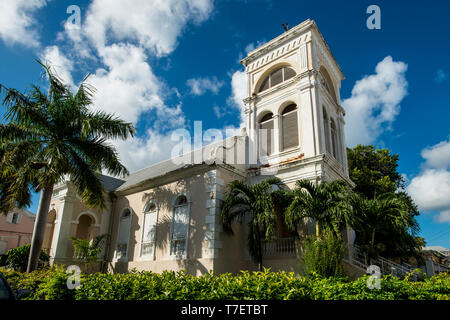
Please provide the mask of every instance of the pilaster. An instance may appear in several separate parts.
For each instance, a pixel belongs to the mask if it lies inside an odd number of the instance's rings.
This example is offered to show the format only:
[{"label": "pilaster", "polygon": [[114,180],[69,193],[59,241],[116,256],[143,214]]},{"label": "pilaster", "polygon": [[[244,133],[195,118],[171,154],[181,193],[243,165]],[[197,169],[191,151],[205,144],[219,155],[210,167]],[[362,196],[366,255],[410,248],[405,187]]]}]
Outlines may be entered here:
[{"label": "pilaster", "polygon": [[220,233],[222,230],[222,225],[220,219],[220,208],[225,196],[225,185],[224,181],[220,176],[220,171],[216,169],[208,172],[206,178],[208,182],[206,190],[208,196],[206,203],[207,214],[205,217],[205,223],[207,227],[204,240],[207,245],[203,252],[203,257],[217,259],[219,255],[219,252],[222,247],[222,243],[220,239]]}]

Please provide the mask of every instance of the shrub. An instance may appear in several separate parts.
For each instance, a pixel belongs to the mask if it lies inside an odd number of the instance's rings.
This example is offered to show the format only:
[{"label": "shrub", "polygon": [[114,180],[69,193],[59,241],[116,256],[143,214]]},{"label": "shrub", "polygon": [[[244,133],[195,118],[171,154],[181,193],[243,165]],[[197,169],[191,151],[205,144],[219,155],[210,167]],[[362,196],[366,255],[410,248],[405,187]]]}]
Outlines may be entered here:
[{"label": "shrub", "polygon": [[25,299],[36,300],[220,300],[365,300],[369,299],[382,300],[418,299],[425,300],[450,299],[450,274],[440,274],[420,282],[412,282],[391,276],[384,276],[381,281],[381,289],[369,289],[367,283],[367,275],[354,281],[334,277],[326,278],[314,273],[307,277],[297,276],[292,273],[280,272],[271,272],[267,269],[263,272],[250,272],[244,271],[236,275],[226,274],[214,275],[210,273],[197,277],[190,275],[183,271],[179,272],[165,271],[160,274],[149,272],[139,272],[135,271],[125,274],[81,274],[81,288],[72,290],[67,289],[67,280],[69,276],[63,267],[55,267],[51,269],[38,270],[28,274],[23,274],[16,271],[11,271],[0,270],[10,282],[13,288],[28,289],[33,293]]},{"label": "shrub", "polygon": [[[23,272],[26,271],[27,267],[30,249],[31,245],[29,244],[24,245],[24,246],[11,249],[6,252],[6,266],[15,270]],[[49,256],[45,252],[41,251],[39,261],[38,267],[42,267],[45,263],[49,262]]]},{"label": "shrub", "polygon": [[313,236],[308,238],[304,243],[301,261],[304,270],[304,274],[308,276],[314,273],[324,277],[341,277],[345,276],[345,273],[342,262],[344,254],[344,245],[342,239],[336,237],[330,232],[325,232],[320,239]]}]

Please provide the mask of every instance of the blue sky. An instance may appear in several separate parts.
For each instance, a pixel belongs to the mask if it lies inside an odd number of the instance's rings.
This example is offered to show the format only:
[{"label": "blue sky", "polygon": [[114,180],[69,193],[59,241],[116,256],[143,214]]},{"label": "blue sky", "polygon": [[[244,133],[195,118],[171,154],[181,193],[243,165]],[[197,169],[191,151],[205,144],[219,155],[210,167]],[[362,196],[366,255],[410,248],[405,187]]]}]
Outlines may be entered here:
[{"label": "blue sky", "polygon": [[[182,127],[192,130],[194,121],[202,121],[203,128],[238,128],[240,124],[240,111],[245,81],[239,61],[249,50],[283,33],[282,22],[294,26],[308,18],[315,20],[346,77],[342,83],[341,94],[342,104],[347,111],[347,140],[351,146],[357,143],[369,143],[388,148],[401,157],[399,171],[407,177],[407,189],[421,209],[419,220],[422,232],[429,245],[450,246],[450,127],[449,123],[450,79],[450,21],[447,17],[450,7],[447,1],[428,1],[420,6],[407,1],[256,1],[210,0],[122,1],[102,0],[70,1],[19,0],[0,3],[0,83],[23,91],[32,83],[46,86],[35,58],[52,62],[63,79],[75,87],[86,73],[91,73],[90,81],[98,89],[97,106],[137,124],[138,136],[131,141],[115,143],[125,164],[133,171],[170,157],[170,150],[174,143],[170,139],[171,130]],[[373,3],[381,8],[381,30],[369,30],[366,26],[366,9]],[[66,11],[71,4],[81,8],[81,25],[78,29],[66,22],[70,16]],[[39,198],[35,196],[31,210],[36,212]]]}]

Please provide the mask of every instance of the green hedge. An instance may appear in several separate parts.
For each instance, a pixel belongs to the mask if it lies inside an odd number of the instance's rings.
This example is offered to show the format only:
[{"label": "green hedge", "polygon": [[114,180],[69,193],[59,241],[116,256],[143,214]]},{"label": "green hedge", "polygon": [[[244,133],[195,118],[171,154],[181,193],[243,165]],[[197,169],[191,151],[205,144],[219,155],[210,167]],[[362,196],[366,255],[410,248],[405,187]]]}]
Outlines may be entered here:
[{"label": "green hedge", "polygon": [[207,274],[200,277],[195,277],[182,272],[172,272],[166,271],[160,274],[149,272],[131,272],[127,274],[81,274],[81,288],[74,290],[69,290],[66,284],[69,276],[62,267],[58,267],[50,270],[41,270],[28,274],[24,274],[14,271],[0,270],[12,284],[13,288],[28,289],[33,293],[25,299],[38,300],[169,300],[175,299],[179,300],[190,299],[197,300],[208,299],[247,299],[251,300],[274,299],[321,300],[352,300],[375,299],[379,300],[420,299],[432,300],[441,299],[450,300],[450,274],[441,274],[420,282],[413,282],[390,276],[383,277],[381,281],[381,289],[369,289],[367,285],[367,275],[354,281],[349,281],[343,278],[326,278],[315,276],[306,278],[283,272],[242,272],[237,275],[225,274],[217,275]]}]

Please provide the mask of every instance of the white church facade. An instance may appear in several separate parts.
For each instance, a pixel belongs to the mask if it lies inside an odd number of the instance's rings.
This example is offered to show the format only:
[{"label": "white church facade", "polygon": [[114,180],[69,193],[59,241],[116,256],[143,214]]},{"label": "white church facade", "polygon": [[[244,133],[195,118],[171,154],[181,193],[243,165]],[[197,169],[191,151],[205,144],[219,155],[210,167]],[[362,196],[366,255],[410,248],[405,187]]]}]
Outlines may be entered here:
[{"label": "white church facade", "polygon": [[[102,268],[111,272],[126,272],[132,269],[160,272],[164,270],[186,270],[192,274],[199,275],[211,271],[218,273],[258,269],[248,254],[245,223],[233,225],[234,235],[224,234],[220,221],[220,207],[225,195],[227,185],[234,180],[240,180],[252,185],[272,176],[279,177],[288,188],[292,188],[297,180],[308,179],[317,183],[338,179],[346,180],[351,184],[348,174],[344,128],[345,111],[340,105],[340,83],[345,77],[313,20],[307,20],[251,52],[241,61],[246,71],[248,96],[245,100],[245,124],[240,134],[180,157],[161,162],[133,173],[123,179],[102,176],[108,202],[107,210],[101,213],[86,206],[77,195],[69,180],[55,186],[48,218],[44,247],[50,254],[52,263],[71,264],[76,263],[70,237],[91,239],[102,234],[110,235],[104,254]],[[263,265],[274,270],[299,271],[299,240],[284,228],[280,227],[275,241],[264,245]]]}]

